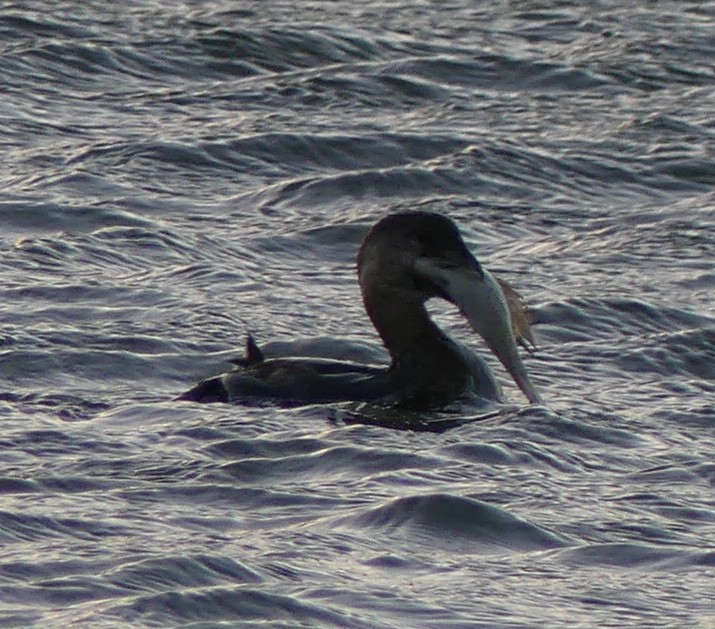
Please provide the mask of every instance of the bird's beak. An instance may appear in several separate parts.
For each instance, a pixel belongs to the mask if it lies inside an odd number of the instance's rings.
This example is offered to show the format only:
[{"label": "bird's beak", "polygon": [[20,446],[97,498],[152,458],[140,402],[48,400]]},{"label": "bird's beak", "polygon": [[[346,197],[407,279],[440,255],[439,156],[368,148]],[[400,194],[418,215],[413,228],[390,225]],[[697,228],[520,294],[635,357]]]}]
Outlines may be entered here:
[{"label": "bird's beak", "polygon": [[445,266],[430,258],[418,258],[415,262],[415,271],[439,287],[441,294],[458,307],[462,314],[504,366],[527,398],[532,403],[541,403],[541,398],[535,388],[518,353],[508,305],[504,293],[497,280],[471,256],[464,264]]}]

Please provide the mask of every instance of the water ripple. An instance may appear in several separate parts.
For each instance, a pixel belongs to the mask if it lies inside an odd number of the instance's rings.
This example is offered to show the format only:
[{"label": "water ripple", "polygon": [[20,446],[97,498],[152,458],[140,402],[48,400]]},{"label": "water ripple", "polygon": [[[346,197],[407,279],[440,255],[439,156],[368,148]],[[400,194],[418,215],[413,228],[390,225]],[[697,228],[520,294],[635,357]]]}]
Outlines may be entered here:
[{"label": "water ripple", "polygon": [[542,528],[511,515],[507,510],[473,499],[450,495],[432,494],[430,495],[398,498],[376,508],[367,510],[349,519],[350,525],[368,528],[372,535],[377,534],[404,537],[415,537],[425,540],[430,539],[433,546],[460,548],[462,552],[524,552],[559,547],[566,543],[561,537]]},{"label": "water ripple", "polygon": [[[2,422],[0,614],[6,626],[68,625],[418,627],[688,627],[711,626],[714,464],[715,314],[713,307],[713,11],[707,3],[469,3],[319,3],[135,3],[114,9],[101,2],[18,0],[0,14],[2,165],[0,172],[0,411]],[[538,350],[525,359],[546,404],[528,407],[495,361],[509,404],[484,407],[466,402],[440,413],[411,414],[346,404],[297,407],[175,404],[171,399],[193,382],[228,369],[250,328],[271,356],[298,354],[389,364],[364,310],[355,273],[355,253],[367,228],[386,213],[415,208],[452,215],[482,263],[522,292],[533,314]],[[430,303],[430,313],[449,334],[479,352],[480,342],[452,308]]]}]

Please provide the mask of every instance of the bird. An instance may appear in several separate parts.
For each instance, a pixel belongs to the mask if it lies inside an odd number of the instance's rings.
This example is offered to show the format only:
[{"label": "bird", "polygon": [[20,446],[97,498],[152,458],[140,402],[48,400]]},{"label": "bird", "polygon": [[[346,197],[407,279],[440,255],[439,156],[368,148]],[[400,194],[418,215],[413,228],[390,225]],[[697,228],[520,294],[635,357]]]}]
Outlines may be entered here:
[{"label": "bird", "polygon": [[357,256],[357,275],[366,312],[390,356],[389,365],[371,365],[327,359],[300,357],[267,358],[249,333],[244,356],[233,361],[236,365],[231,371],[205,380],[178,396],[177,400],[199,402],[247,402],[258,399],[291,404],[349,401],[369,402],[406,409],[426,410],[443,408],[465,396],[476,395],[500,400],[500,388],[484,360],[449,337],[431,318],[425,306],[430,299],[439,298],[453,304],[503,365],[530,403],[543,403],[517,351],[517,345],[533,344],[527,311],[519,294],[509,284],[494,277],[469,250],[455,222],[443,214],[426,211],[407,211],[385,215],[370,229],[360,245]]}]

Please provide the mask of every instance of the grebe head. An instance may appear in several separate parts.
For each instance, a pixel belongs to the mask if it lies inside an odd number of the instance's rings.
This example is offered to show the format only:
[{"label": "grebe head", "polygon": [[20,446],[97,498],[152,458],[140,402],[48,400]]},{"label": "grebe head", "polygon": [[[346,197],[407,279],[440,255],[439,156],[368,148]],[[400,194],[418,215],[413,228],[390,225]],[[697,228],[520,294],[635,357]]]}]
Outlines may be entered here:
[{"label": "grebe head", "polygon": [[457,306],[462,314],[508,371],[530,402],[540,403],[540,397],[530,380],[518,353],[509,310],[504,293],[496,280],[478,261],[468,249],[453,221],[442,215],[426,212],[406,212],[388,216],[379,221],[369,232],[362,243],[357,260],[359,281],[368,312],[379,330],[379,310],[390,302],[421,304],[433,297],[442,298]]}]

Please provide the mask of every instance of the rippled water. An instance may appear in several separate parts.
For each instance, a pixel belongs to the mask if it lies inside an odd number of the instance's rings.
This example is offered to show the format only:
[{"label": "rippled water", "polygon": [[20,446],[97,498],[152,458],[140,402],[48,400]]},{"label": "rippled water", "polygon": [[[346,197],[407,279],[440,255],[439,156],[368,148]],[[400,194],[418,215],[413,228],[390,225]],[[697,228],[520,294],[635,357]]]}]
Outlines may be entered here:
[{"label": "rippled water", "polygon": [[[154,2],[14,2],[0,10],[1,73],[0,266],[0,623],[4,626],[536,627],[712,627],[715,556],[715,117],[715,5],[711,2],[310,2]],[[446,212],[458,222],[480,260],[516,286],[536,308],[538,353],[526,359],[547,406],[530,408],[505,378],[510,404],[485,413],[441,413],[424,419],[433,432],[352,423],[349,407],[201,406],[170,401],[199,378],[225,370],[249,327],[261,342],[311,341],[303,350],[382,354],[360,302],[353,262],[359,239],[378,217],[407,207]],[[435,304],[434,315],[457,339],[479,345],[453,310]]]}]

